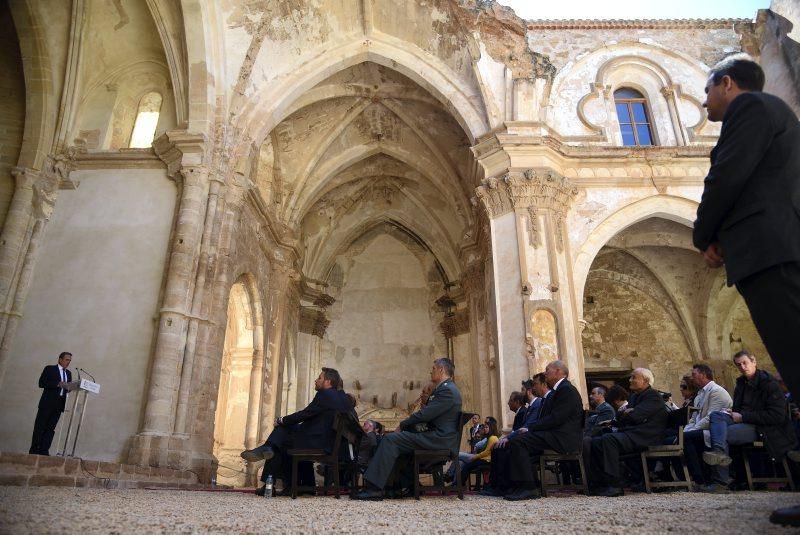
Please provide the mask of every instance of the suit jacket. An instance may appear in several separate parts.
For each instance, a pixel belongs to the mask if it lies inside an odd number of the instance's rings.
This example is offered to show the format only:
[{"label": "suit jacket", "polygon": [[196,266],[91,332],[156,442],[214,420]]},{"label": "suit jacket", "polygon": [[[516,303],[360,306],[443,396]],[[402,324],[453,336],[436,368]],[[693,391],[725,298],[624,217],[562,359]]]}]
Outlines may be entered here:
[{"label": "suit jacket", "polygon": [[281,421],[282,425],[292,427],[293,447],[303,449],[323,449],[330,452],[333,446],[336,433],[332,426],[337,412],[341,412],[349,414],[352,412],[352,404],[344,392],[333,388],[317,391],[313,399],[307,407],[297,412],[283,417]]},{"label": "suit jacket", "polygon": [[456,455],[459,449],[459,424],[458,419],[462,409],[462,401],[460,392],[452,379],[447,379],[438,385],[429,398],[426,406],[412,414],[399,424],[402,430],[411,430],[416,424],[427,423],[428,430],[418,434],[417,441],[420,446],[425,449],[449,449]]},{"label": "suit jacket", "polygon": [[628,402],[627,408],[632,409],[631,413],[617,413],[617,420],[619,424],[619,432],[624,433],[628,436],[637,448],[642,448],[652,445],[658,445],[662,444],[667,423],[668,411],[660,392],[649,386],[646,390],[632,395]]},{"label": "suit jacket", "polygon": [[556,390],[551,392],[543,403],[537,421],[528,427],[528,432],[535,432],[540,434],[547,442],[551,448],[561,453],[581,451],[583,416],[583,404],[579,391],[565,378]]},{"label": "suit jacket", "polygon": [[511,438],[517,435],[520,428],[529,429],[534,424],[535,424],[539,417],[544,403],[544,398],[538,397],[532,401],[525,410],[524,418],[519,428],[513,429],[511,433],[505,438]]},{"label": "suit jacket", "polygon": [[523,406],[518,409],[515,414],[514,421],[512,427],[512,431],[515,431],[524,426],[525,417],[527,412],[527,408]]},{"label": "suit jacket", "polygon": [[612,406],[608,402],[603,402],[594,409],[587,419],[584,433],[590,433],[593,428],[600,422],[609,421],[615,419],[616,412]]},{"label": "suit jacket", "polygon": [[699,393],[695,399],[702,395],[703,397],[697,410],[690,417],[683,431],[700,430],[704,430],[709,429],[710,421],[710,413],[714,411],[718,411],[731,408],[733,403],[730,394],[721,386],[712,381],[706,388],[703,393]]},{"label": "suit jacket", "polygon": [[[38,406],[40,408],[47,408],[58,407],[62,413],[66,403],[67,393],[63,396],[60,395],[61,391],[57,384],[62,381],[58,365],[49,365],[44,367],[39,379],[38,386],[43,389]],[[67,369],[65,372],[68,383],[72,380],[71,372]]]},{"label": "suit jacket", "polygon": [[744,411],[742,407],[747,379],[741,376],[737,379],[733,397],[733,411],[741,413],[743,422],[755,425],[758,432],[764,435],[765,447],[772,457],[778,459],[783,458],[786,452],[794,448],[797,442],[788,403],[776,379],[766,371],[758,369],[753,384],[756,391],[755,401],[756,409]]},{"label": "suit jacket", "polygon": [[800,262],[800,145],[800,127],[797,116],[780,98],[761,92],[747,92],[736,97],[726,110],[719,139],[711,154],[711,164],[694,225],[694,245],[702,251],[718,240],[724,255],[729,287],[748,276],[778,264],[788,262]]}]

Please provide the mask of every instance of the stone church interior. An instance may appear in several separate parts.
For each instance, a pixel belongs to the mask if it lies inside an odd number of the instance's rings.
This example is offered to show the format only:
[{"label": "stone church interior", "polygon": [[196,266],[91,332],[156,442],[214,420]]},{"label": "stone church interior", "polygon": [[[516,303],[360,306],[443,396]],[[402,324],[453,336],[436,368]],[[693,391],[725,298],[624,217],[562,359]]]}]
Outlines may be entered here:
[{"label": "stone church interior", "polygon": [[720,124],[708,122],[702,105],[708,69],[730,53],[745,52],[763,63],[768,88],[800,112],[799,12],[792,0],[776,0],[752,19],[615,21],[524,20],[499,2],[476,0],[229,0],[13,0],[0,3],[2,94],[0,132],[0,451],[27,451],[39,393],[37,375],[64,350],[103,387],[89,402],[78,449],[83,457],[114,463],[192,471],[203,481],[250,486],[257,474],[238,454],[264,441],[276,417],[304,407],[314,395],[314,380],[323,366],[339,369],[361,419],[373,418],[393,427],[410,413],[436,357],[452,357],[465,409],[496,416],[507,429],[514,418],[504,403],[521,382],[561,358],[587,402],[588,384],[613,384],[639,366],[652,369],[658,389],[678,395],[678,383],[697,361],[712,366],[720,384],[730,388],[737,375],[729,357],[742,348],[756,353],[760,368],[774,369],[740,296],[725,284],[724,270],[709,270],[691,243],[692,225]]}]

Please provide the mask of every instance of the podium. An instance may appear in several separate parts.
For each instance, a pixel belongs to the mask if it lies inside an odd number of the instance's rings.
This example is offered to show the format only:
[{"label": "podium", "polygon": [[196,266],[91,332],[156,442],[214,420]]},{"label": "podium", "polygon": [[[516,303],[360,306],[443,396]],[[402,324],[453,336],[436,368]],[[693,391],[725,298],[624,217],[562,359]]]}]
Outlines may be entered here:
[{"label": "podium", "polygon": [[[65,439],[61,450],[57,452],[57,455],[74,457],[77,445],[78,438],[85,415],[89,394],[100,394],[100,384],[86,379],[80,379],[66,383],[65,389],[70,392],[74,392],[72,408],[70,415]],[[73,432],[73,426],[75,419],[76,412],[80,413],[78,420]],[[71,449],[68,454],[70,440],[72,440]]]}]

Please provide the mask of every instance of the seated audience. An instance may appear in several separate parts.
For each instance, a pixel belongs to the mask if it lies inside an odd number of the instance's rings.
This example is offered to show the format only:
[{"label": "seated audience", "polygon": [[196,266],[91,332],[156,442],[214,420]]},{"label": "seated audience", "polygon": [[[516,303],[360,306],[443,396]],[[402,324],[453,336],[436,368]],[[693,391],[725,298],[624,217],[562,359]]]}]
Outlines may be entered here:
[{"label": "seated audience", "polygon": [[691,382],[695,385],[697,393],[694,399],[694,406],[696,410],[692,411],[684,428],[684,444],[685,458],[689,472],[694,482],[698,485],[710,484],[702,489],[713,492],[723,487],[712,481],[708,481],[705,468],[700,461],[702,453],[705,449],[705,444],[709,437],[710,416],[712,412],[730,409],[732,405],[732,399],[726,390],[714,381],[713,371],[707,364],[695,364],[692,369]]},{"label": "seated audience", "polygon": [[377,446],[378,439],[376,431],[377,426],[375,421],[367,419],[362,425],[362,429],[364,432],[359,448],[357,461],[359,466],[363,471],[367,466],[372,457]]},{"label": "seated audience", "polygon": [[[434,361],[431,371],[431,380],[437,385],[421,410],[415,412],[400,424],[394,433],[384,436],[364,475],[366,489],[356,494],[351,494],[351,499],[362,500],[383,500],[384,490],[400,456],[411,454],[416,449],[449,449],[454,455],[458,453],[459,446],[458,442],[459,432],[457,418],[462,409],[461,394],[452,379],[455,367],[449,358],[439,358]],[[426,431],[414,432],[418,424],[426,424]]]},{"label": "seated audience", "polygon": [[590,481],[590,495],[615,497],[624,495],[620,473],[620,455],[635,452],[652,445],[662,444],[667,418],[667,411],[660,393],[653,388],[654,378],[652,372],[645,368],[637,368],[631,373],[630,387],[633,394],[625,408],[617,412],[616,423],[616,431],[598,436],[593,439],[591,447],[591,459],[589,475]]},{"label": "seated audience", "polygon": [[[584,430],[582,442],[582,452],[585,468],[588,472],[588,467],[591,461],[591,446],[592,440],[595,436],[599,435],[602,430],[607,428],[601,424],[615,420],[616,412],[613,406],[606,401],[606,395],[608,391],[604,386],[600,385],[592,389],[589,398],[590,406],[592,410],[587,418]],[[576,475],[573,466],[573,477]]]},{"label": "seated audience", "polygon": [[681,408],[694,406],[694,400],[698,392],[698,388],[695,384],[693,378],[692,373],[682,376],[679,386],[682,399]]},{"label": "seated audience", "polygon": [[[533,469],[533,464],[543,450],[553,450],[563,453],[579,450],[581,442],[581,430],[583,418],[583,404],[580,394],[567,378],[569,373],[567,365],[563,361],[557,360],[548,364],[544,373],[546,385],[551,389],[544,399],[537,421],[526,428],[521,428],[519,434],[501,439],[493,450],[491,487],[483,491],[482,495],[501,496],[510,501],[533,499],[541,496],[538,486],[538,479]],[[494,464],[496,460],[500,460],[506,464],[497,471]]]},{"label": "seated audience", "polygon": [[[291,457],[285,453],[290,449],[321,449],[331,452],[336,435],[332,428],[336,412],[352,413],[353,409],[352,402],[343,391],[336,387],[343,383],[337,370],[330,368],[323,368],[315,383],[316,394],[309,405],[303,410],[276,419],[274,428],[264,444],[256,448],[242,452],[241,457],[250,462],[265,461],[261,479],[264,483],[269,475],[274,476],[276,493],[291,480]],[[309,487],[314,484],[313,464],[309,462],[302,462],[298,467],[298,484]],[[256,493],[263,496],[265,487],[263,485]]]},{"label": "seated audience", "polygon": [[499,432],[497,420],[492,417],[487,417],[487,423],[483,425],[482,433],[486,437],[487,441],[485,446],[481,451],[471,455],[459,456],[459,460],[462,464],[461,471],[461,482],[467,481],[470,472],[482,466],[488,465],[491,461],[491,452],[494,445],[499,439],[500,432]]},{"label": "seated audience", "polygon": [[606,400],[614,409],[618,413],[626,408],[627,406],[629,394],[622,386],[614,384],[608,390],[606,396]]},{"label": "seated audience", "polygon": [[525,397],[522,392],[514,391],[511,394],[507,403],[509,410],[515,414],[514,420],[512,426],[512,431],[515,431],[524,425],[526,412]]},{"label": "seated audience", "polygon": [[773,459],[782,459],[787,452],[794,448],[796,441],[788,404],[775,378],[767,372],[757,368],[756,356],[747,351],[740,351],[734,355],[733,360],[740,373],[734,390],[732,410],[710,412],[709,427],[711,450],[703,453],[703,460],[712,467],[712,480],[719,487],[728,485],[729,467],[732,461],[728,446],[748,444],[763,436],[767,452]]},{"label": "seated audience", "polygon": [[468,441],[471,447],[474,449],[475,443],[479,440],[479,436],[482,424],[481,419],[479,414],[474,414],[470,421],[469,434]]}]

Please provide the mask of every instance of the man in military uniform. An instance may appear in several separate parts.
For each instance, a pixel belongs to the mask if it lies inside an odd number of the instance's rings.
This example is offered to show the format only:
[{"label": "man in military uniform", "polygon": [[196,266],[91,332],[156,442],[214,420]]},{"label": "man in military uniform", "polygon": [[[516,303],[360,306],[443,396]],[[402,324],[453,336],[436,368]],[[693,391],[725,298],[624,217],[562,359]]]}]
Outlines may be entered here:
[{"label": "man in military uniform", "polygon": [[[431,371],[431,380],[437,384],[425,407],[411,415],[399,425],[395,432],[384,436],[364,475],[367,485],[366,489],[357,494],[351,495],[351,499],[364,500],[381,500],[384,496],[384,489],[399,457],[410,454],[414,449],[450,449],[456,456],[459,449],[458,439],[459,433],[457,420],[462,409],[462,401],[460,393],[452,379],[454,368],[453,362],[447,358],[439,358],[434,361]],[[420,432],[412,432],[417,424],[427,424],[427,430]]]}]

